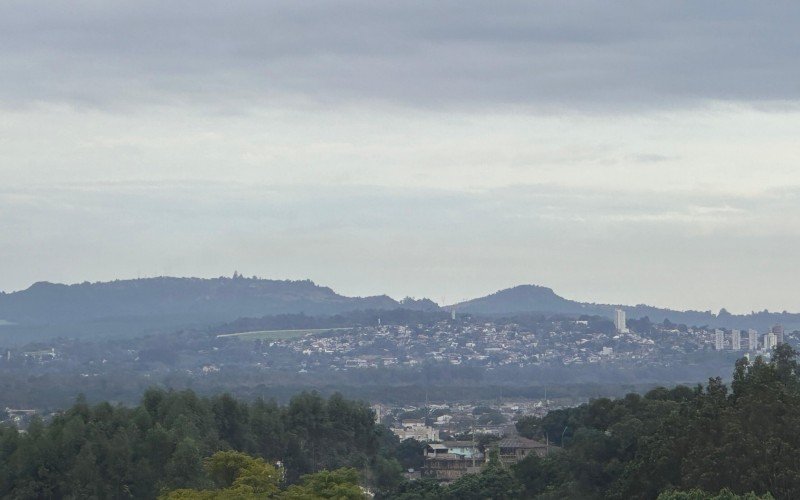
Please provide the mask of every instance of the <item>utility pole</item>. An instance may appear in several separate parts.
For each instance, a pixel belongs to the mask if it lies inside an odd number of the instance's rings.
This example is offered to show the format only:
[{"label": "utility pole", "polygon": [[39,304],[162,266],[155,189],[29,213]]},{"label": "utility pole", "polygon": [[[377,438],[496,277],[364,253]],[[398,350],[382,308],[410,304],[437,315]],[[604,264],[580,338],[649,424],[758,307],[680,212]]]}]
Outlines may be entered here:
[{"label": "utility pole", "polygon": [[549,401],[547,395],[547,388],[545,385],[545,405],[546,413],[549,413]]},{"label": "utility pole", "polygon": [[473,470],[476,466],[476,456],[475,458],[476,452],[475,430],[474,424],[473,423],[472,430],[472,453],[471,451],[472,458],[472,464]]}]

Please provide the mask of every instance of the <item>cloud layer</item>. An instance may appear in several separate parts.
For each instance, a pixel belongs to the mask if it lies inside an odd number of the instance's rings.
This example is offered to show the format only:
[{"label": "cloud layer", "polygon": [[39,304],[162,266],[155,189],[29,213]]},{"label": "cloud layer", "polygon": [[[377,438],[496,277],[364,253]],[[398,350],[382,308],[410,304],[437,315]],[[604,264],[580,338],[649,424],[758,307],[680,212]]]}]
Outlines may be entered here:
[{"label": "cloud layer", "polygon": [[793,254],[800,242],[800,153],[796,126],[800,122],[799,5],[795,2],[471,2],[278,1],[274,2],[146,2],[8,1],[0,3],[0,290],[20,289],[37,280],[76,281],[160,274],[213,276],[237,271],[269,277],[310,278],[348,294],[388,293],[460,300],[524,282],[543,284],[575,299],[652,304],[684,308],[797,309],[800,272]]},{"label": "cloud layer", "polygon": [[795,33],[800,14],[797,2],[680,2],[600,1],[485,2],[463,1],[387,3],[357,0],[353,1],[201,2],[49,2],[9,1],[0,6],[0,98],[8,106],[45,101],[109,108],[155,103],[194,105],[240,111],[256,104],[330,105],[369,102],[442,109],[519,107],[548,110],[612,110],[695,105],[707,100],[757,103],[796,100],[800,92],[800,67],[796,63],[798,40]]}]

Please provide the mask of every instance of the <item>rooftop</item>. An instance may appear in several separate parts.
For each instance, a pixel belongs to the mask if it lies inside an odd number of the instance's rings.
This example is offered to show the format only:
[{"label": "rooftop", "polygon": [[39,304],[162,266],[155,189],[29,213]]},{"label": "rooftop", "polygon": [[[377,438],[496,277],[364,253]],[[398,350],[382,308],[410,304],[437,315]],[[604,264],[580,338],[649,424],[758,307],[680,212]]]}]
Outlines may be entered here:
[{"label": "rooftop", "polygon": [[520,436],[512,436],[503,439],[498,442],[498,447],[503,448],[531,449],[547,447],[547,444],[537,441]]}]

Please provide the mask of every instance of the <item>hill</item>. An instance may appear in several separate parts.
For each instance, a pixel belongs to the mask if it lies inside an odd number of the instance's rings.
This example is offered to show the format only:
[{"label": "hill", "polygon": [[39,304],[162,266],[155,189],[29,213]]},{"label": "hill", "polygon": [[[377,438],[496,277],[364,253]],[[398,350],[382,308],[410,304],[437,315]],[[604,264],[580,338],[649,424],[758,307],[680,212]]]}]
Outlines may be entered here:
[{"label": "hill", "polygon": [[492,294],[453,305],[459,313],[480,314],[496,316],[504,316],[525,313],[560,314],[576,316],[585,315],[597,315],[612,318],[615,309],[620,308],[626,311],[628,319],[635,319],[647,317],[654,322],[661,322],[665,320],[688,325],[746,329],[752,327],[762,332],[778,322],[791,330],[800,328],[800,314],[785,312],[778,313],[763,311],[742,315],[732,314],[723,309],[716,315],[710,311],[680,311],[640,304],[633,306],[621,304],[604,304],[580,302],[567,299],[556,294],[552,289],[534,285],[521,285],[512,288],[501,290]]},{"label": "hill", "polygon": [[427,310],[439,307],[426,299],[418,300],[406,299],[401,303],[385,295],[368,297],[347,297],[307,280],[299,281],[256,279],[236,275],[232,278],[223,277],[211,279],[165,277],[67,285],[41,282],[21,291],[0,294],[0,319],[5,322],[0,334],[31,339],[49,336],[115,336],[226,322],[243,317],[261,317],[267,315],[302,313],[309,315],[329,315],[358,310],[389,310],[397,308]]},{"label": "hill", "polygon": [[[0,294],[0,338],[8,342],[30,341],[60,336],[71,337],[119,337],[173,331],[179,328],[204,327],[233,322],[238,319],[282,315],[330,316],[357,311],[383,311],[401,309],[413,311],[436,312],[442,310],[430,299],[405,299],[398,301],[384,295],[365,297],[348,297],[308,280],[293,281],[246,278],[236,274],[233,278],[223,277],[210,279],[164,277],[66,285],[41,281],[22,291]],[[789,329],[800,328],[800,314],[762,311],[744,315],[735,315],[723,310],[716,314],[709,311],[679,311],[645,305],[628,305],[579,302],[562,297],[549,288],[535,285],[521,285],[454,305],[458,312],[478,315],[509,316],[520,314],[560,314],[573,316],[596,315],[611,318],[616,308],[625,309],[629,319],[648,317],[653,322],[671,321],[688,325],[764,330],[779,322]]]},{"label": "hill", "polygon": [[585,305],[577,302],[566,299],[556,294],[550,288],[534,285],[521,285],[515,287],[499,291],[487,296],[466,301],[455,305],[459,312],[476,314],[501,315],[535,312],[554,314],[581,314]]}]

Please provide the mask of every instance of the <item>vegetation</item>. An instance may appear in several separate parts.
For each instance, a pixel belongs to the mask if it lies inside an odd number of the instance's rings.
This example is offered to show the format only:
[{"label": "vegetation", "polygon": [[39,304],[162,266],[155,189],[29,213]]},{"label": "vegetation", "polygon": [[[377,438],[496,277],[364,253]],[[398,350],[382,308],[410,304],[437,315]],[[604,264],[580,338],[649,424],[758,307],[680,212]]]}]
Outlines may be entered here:
[{"label": "vegetation", "polygon": [[[293,493],[318,480],[317,476],[300,478],[315,472],[351,467],[367,472],[363,479],[375,488],[395,486],[402,466],[391,458],[398,443],[396,438],[384,428],[375,425],[372,411],[365,405],[334,395],[327,400],[314,393],[301,393],[284,407],[260,399],[249,405],[226,394],[209,399],[197,397],[192,391],[168,392],[153,389],[145,392],[140,405],[134,408],[117,407],[104,403],[90,408],[83,399],[47,424],[35,419],[23,435],[12,427],[0,427],[0,497],[30,498],[152,498],[171,490],[189,490],[266,488],[264,477],[276,478],[273,464],[281,463],[281,481],[287,485],[297,485]],[[239,454],[214,454],[233,450],[248,453],[258,459],[246,460]]]},{"label": "vegetation", "polygon": [[686,492],[669,492],[660,494],[657,500],[771,500],[774,498],[771,494],[759,495],[752,493],[741,495],[734,494],[730,489],[725,489],[717,494],[709,494],[698,489],[694,489]]},{"label": "vegetation", "polygon": [[[578,407],[554,411],[543,418],[526,418],[517,423],[521,435],[547,439],[563,448],[547,457],[530,456],[514,466],[504,467],[494,458],[479,474],[467,475],[447,486],[426,480],[407,482],[400,475],[404,468],[420,466],[421,443],[410,441],[401,444],[384,428],[373,423],[374,414],[364,405],[335,395],[326,400],[314,392],[297,395],[285,408],[259,399],[250,405],[224,394],[207,400],[192,393],[148,390],[137,407],[129,408],[101,404],[90,408],[83,399],[47,424],[36,419],[23,434],[10,427],[0,428],[0,496],[15,498],[161,498],[171,499],[264,498],[362,498],[367,487],[383,500],[555,498],[692,500],[701,498],[732,499],[800,498],[800,375],[795,350],[784,344],[775,350],[771,360],[737,361],[730,390],[717,377],[704,386],[654,389],[645,395],[630,394],[618,400],[597,399]],[[491,442],[485,448],[492,455]]]},{"label": "vegetation", "polygon": [[[166,333],[180,328],[207,327],[230,321],[220,333],[306,328],[317,329],[372,324],[380,317],[385,325],[394,321],[410,324],[446,319],[450,314],[428,299],[405,299],[398,301],[384,295],[369,297],[346,297],[308,280],[298,281],[266,280],[234,273],[233,278],[223,277],[211,279],[162,277],[67,285],[39,282],[25,290],[9,293],[0,292],[0,324],[3,340],[14,344],[65,337],[90,339],[130,338],[153,332]],[[616,306],[576,302],[559,296],[548,288],[531,285],[523,285],[458,304],[458,315],[473,314],[508,317],[522,317],[533,314],[591,315],[609,317]],[[734,328],[753,328],[764,330],[778,322],[791,330],[800,327],[800,314],[763,311],[734,316],[723,309],[716,315],[708,311],[678,311],[639,305],[623,306],[631,319],[648,317],[657,323],[669,319],[678,323]]]},{"label": "vegetation", "polygon": [[[778,498],[800,497],[800,436],[796,431],[800,422],[800,380],[795,352],[787,344],[776,348],[771,362],[758,358],[751,364],[744,358],[737,362],[730,390],[717,378],[711,379],[706,387],[655,389],[642,397],[633,393],[620,400],[598,399],[579,407],[552,412],[542,419],[528,418],[518,422],[518,430],[529,437],[548,438],[554,443],[564,445],[564,451],[547,458],[530,457],[516,466],[515,475],[522,485],[525,497],[638,498],[700,498],[691,492],[721,492],[719,498],[735,498],[728,493],[765,495],[769,493]],[[682,489],[689,493],[665,493]]]},{"label": "vegetation", "polygon": [[326,328],[333,325],[324,317],[362,310],[361,316],[377,316],[384,311],[399,309],[413,311],[399,315],[414,316],[417,311],[436,311],[439,307],[428,299],[396,301],[385,295],[370,297],[345,297],[326,287],[319,286],[308,280],[288,281],[247,278],[235,273],[232,278],[223,277],[211,279],[163,277],[67,285],[39,282],[25,290],[9,293],[0,292],[0,318],[5,324],[2,331],[5,341],[22,342],[49,339],[64,336],[96,339],[134,337],[153,331],[167,332],[193,325],[210,326],[240,318],[255,318],[266,315],[322,317],[320,327],[310,324],[286,325],[276,324],[275,320],[250,320],[262,325],[236,330],[240,331],[300,328]]},{"label": "vegetation", "polygon": [[306,329],[276,330],[251,331],[236,333],[221,334],[220,337],[230,337],[242,340],[280,340],[289,339],[326,332],[347,329],[345,328],[333,328],[329,329]]},{"label": "vegetation", "polygon": [[262,499],[299,500],[316,499],[359,500],[365,498],[364,492],[359,486],[359,477],[356,469],[346,468],[330,471],[322,471],[302,477],[300,483],[282,489],[279,471],[259,458],[254,458],[239,452],[228,451],[216,453],[204,462],[207,473],[216,486],[211,489],[177,489],[162,495],[160,500],[223,500],[227,499],[248,500]]}]

